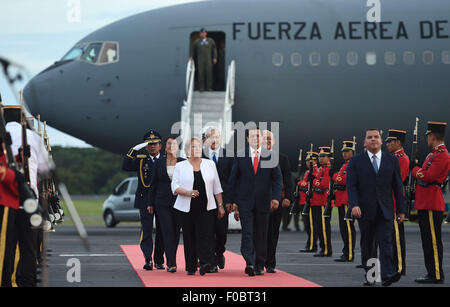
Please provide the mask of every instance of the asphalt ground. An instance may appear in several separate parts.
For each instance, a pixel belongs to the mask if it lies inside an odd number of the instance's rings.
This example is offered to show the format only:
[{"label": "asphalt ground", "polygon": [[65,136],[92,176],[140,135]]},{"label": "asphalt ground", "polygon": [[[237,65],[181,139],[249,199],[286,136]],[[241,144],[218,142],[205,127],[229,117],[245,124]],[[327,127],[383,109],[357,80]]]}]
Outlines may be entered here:
[{"label": "asphalt ground", "polygon": [[[103,226],[86,226],[91,250],[86,250],[83,246],[74,227],[69,225],[58,226],[57,231],[48,235],[49,247],[52,251],[48,261],[48,286],[64,287],[143,287],[142,283],[121,250],[119,245],[133,245],[139,243],[139,227],[134,224],[121,224],[114,228],[107,228]],[[293,231],[280,233],[277,251],[277,269],[290,273],[326,287],[361,287],[365,271],[354,267],[360,263],[360,250],[358,244],[356,248],[355,263],[337,263],[332,260],[338,257],[343,246],[338,228],[333,225],[332,230],[332,236],[333,258],[317,258],[309,254],[299,253],[299,249],[304,247],[306,240],[306,233]],[[406,262],[407,274],[393,287],[412,286],[423,286],[415,283],[413,279],[425,275],[425,270],[419,228],[414,224],[405,226],[407,250]],[[444,273],[448,277],[444,285],[433,285],[433,287],[444,286],[450,286],[450,259],[449,255],[450,243],[450,225],[443,225],[442,234],[444,245]],[[240,244],[241,234],[235,232],[228,235],[227,249],[240,255]],[[80,263],[80,273],[81,280],[69,282],[68,276],[73,276],[68,265],[69,260],[74,258],[78,259]],[[359,232],[357,232],[357,242],[359,242]],[[185,274],[185,272],[178,272],[175,274]]]}]

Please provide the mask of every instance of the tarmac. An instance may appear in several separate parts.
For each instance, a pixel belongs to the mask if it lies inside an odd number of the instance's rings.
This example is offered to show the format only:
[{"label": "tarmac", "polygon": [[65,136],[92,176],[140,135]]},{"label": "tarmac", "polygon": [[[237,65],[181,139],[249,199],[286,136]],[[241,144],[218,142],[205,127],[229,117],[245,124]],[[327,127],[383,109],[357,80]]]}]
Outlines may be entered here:
[{"label": "tarmac", "polygon": [[[48,259],[48,286],[67,287],[143,287],[143,284],[122,251],[119,245],[137,245],[139,241],[139,226],[128,224],[120,224],[113,228],[107,228],[103,226],[86,226],[91,250],[86,250],[82,244],[74,227],[67,225],[58,226],[55,232],[49,234],[48,239],[51,255]],[[351,263],[337,263],[332,260],[340,256],[343,246],[337,226],[332,226],[332,238],[333,258],[317,258],[310,254],[298,253],[304,247],[306,240],[306,233],[293,231],[280,232],[277,253],[277,269],[300,277],[325,287],[359,287],[363,285],[364,271],[354,267],[360,263],[359,232],[357,231],[357,244],[355,252],[355,261]],[[425,286],[414,283],[414,279],[426,274],[423,257],[419,228],[417,224],[410,224],[405,227],[407,249],[406,264],[406,275],[392,287],[410,287]],[[444,258],[443,265],[444,273],[447,278],[444,285],[432,285],[433,287],[450,286],[450,259],[448,252],[450,248],[450,225],[442,225],[442,235],[444,246]],[[229,233],[226,247],[229,251],[240,254],[240,232]],[[77,258],[80,263],[80,281],[73,281],[71,268],[69,259]],[[179,270],[176,274],[186,274]],[[246,276],[242,267],[242,275]]]}]

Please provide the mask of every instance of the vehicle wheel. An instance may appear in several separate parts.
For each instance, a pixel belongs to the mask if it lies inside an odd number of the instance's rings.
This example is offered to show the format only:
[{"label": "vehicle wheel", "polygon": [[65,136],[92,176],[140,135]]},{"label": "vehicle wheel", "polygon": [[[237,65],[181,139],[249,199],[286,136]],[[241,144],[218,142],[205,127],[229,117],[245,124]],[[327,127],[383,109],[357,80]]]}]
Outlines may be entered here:
[{"label": "vehicle wheel", "polygon": [[104,213],[104,220],[105,224],[108,228],[112,228],[116,226],[117,223],[112,212],[112,211],[109,210]]}]

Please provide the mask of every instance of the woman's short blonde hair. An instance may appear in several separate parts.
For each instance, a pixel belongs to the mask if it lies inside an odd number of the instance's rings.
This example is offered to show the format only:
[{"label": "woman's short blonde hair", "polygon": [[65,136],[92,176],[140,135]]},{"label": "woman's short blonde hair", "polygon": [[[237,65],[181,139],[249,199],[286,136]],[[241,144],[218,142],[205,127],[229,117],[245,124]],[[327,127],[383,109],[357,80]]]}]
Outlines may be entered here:
[{"label": "woman's short blonde hair", "polygon": [[196,137],[193,137],[191,138],[186,142],[185,147],[185,152],[187,157],[191,156],[190,155],[190,151],[192,142],[197,141],[202,147],[203,143],[202,140],[200,138]]}]

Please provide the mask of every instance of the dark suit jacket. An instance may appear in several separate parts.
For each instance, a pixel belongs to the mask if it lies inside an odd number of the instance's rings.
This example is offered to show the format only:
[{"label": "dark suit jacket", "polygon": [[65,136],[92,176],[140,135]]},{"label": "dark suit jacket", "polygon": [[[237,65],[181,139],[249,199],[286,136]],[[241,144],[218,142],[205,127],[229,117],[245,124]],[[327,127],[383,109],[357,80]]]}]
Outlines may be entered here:
[{"label": "dark suit jacket", "polygon": [[[279,164],[281,171],[283,179],[283,183],[285,192],[284,199],[289,199],[292,203],[294,200],[293,191],[294,189],[292,176],[288,157],[285,155],[280,153],[279,156]],[[281,203],[280,206],[281,208]]]},{"label": "dark suit jacket", "polygon": [[[176,197],[172,192],[171,187],[171,182],[170,178],[167,173],[167,160],[166,155],[156,161],[153,166],[151,179],[150,184],[150,190],[148,194],[148,201],[147,206],[151,205],[155,207],[163,206],[164,207],[173,207]],[[177,158],[177,163],[184,160],[183,158]]]},{"label": "dark suit jacket", "polygon": [[[223,148],[222,147],[219,153],[219,157],[217,157],[217,162],[216,166],[218,173],[221,185],[223,192],[223,199],[225,199],[225,196],[228,192],[228,182],[231,171],[233,164],[233,157],[227,157],[225,156],[226,152],[227,151]],[[203,158],[208,159],[211,157],[203,155]]]},{"label": "dark suit jacket", "polygon": [[360,207],[362,214],[361,218],[372,221],[376,219],[377,206],[379,206],[386,220],[394,220],[394,214],[393,191],[397,206],[397,213],[406,213],[406,208],[398,159],[390,153],[382,152],[381,162],[378,174],[376,174],[367,152],[362,152],[351,159],[347,168],[347,188],[349,200],[349,210],[356,206]]},{"label": "dark suit jacket", "polygon": [[134,208],[142,209],[146,209],[147,205],[150,181],[151,179],[151,172],[154,164],[151,157],[148,153],[145,148],[138,151],[131,150],[123,159],[122,169],[125,171],[134,171],[137,173],[138,181],[138,186],[135,195],[135,199]]},{"label": "dark suit jacket", "polygon": [[281,203],[282,179],[281,171],[279,166],[268,168],[261,168],[261,163],[265,160],[270,160],[270,154],[263,151],[261,154],[257,174],[254,173],[252,160],[248,150],[246,150],[244,158],[242,153],[234,159],[228,185],[229,192],[227,196],[226,203],[237,203],[240,212],[248,212],[255,210],[259,212],[270,213],[270,204],[271,200],[277,200]]}]

